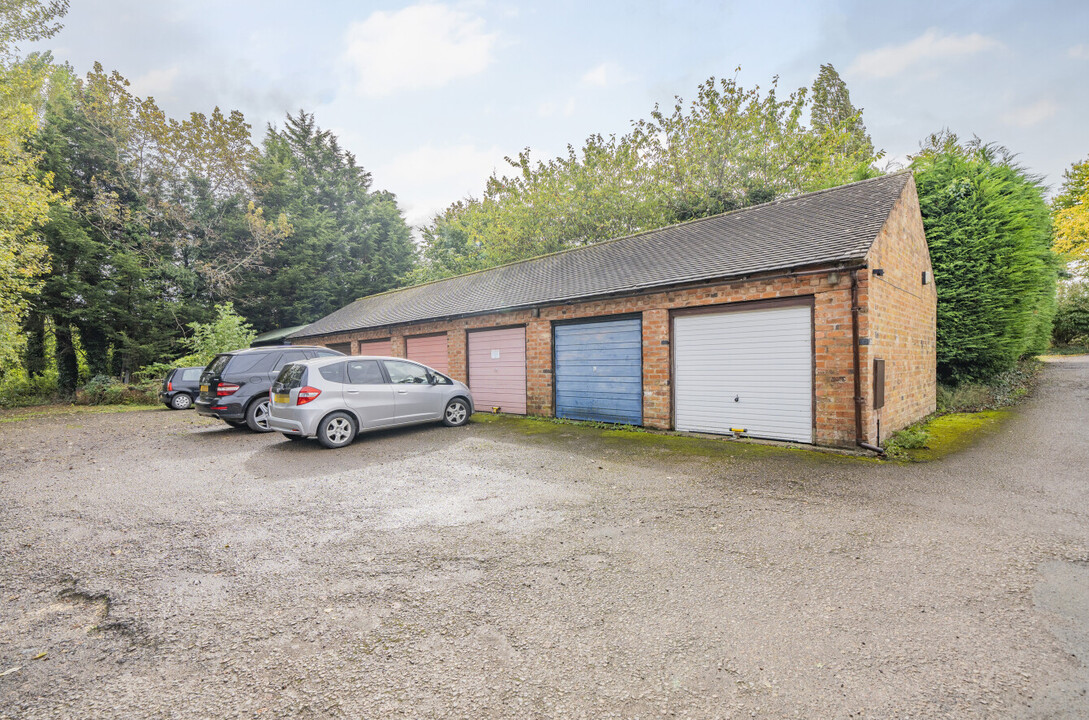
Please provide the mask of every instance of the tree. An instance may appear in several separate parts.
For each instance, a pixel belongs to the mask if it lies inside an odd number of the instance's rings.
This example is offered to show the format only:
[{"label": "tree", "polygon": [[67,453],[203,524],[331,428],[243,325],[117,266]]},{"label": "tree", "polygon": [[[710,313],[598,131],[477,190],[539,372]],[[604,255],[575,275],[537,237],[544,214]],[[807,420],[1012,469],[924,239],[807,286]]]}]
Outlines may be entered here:
[{"label": "tree", "polygon": [[9,59],[20,41],[37,41],[51,37],[61,30],[62,26],[58,20],[68,12],[69,0],[51,0],[47,3],[40,0],[0,0],[0,56]]},{"label": "tree", "polygon": [[[412,279],[424,280],[482,268],[724,212],[873,175],[872,163],[877,158],[861,124],[860,113],[852,108],[841,120],[830,107],[817,113],[825,126],[809,128],[802,122],[810,102],[805,87],[780,98],[776,78],[768,91],[742,88],[735,79],[710,78],[699,86],[695,99],[688,103],[678,97],[670,113],[655,106],[648,119],[634,121],[632,131],[622,136],[591,135],[578,151],[569,146],[567,154],[544,162],[531,162],[528,148],[509,162],[512,175],[492,174],[481,197],[462,200],[436,216],[423,232],[422,265]],[[832,79],[825,77],[827,103],[832,104]],[[845,86],[837,76],[839,96],[849,101]]]},{"label": "tree", "polygon": [[831,64],[822,64],[817,78],[812,87],[812,104],[810,114],[812,128],[816,132],[837,137],[838,154],[850,158],[857,158],[864,161],[877,157],[872,142],[862,121],[862,109],[857,108],[852,104],[849,91],[845,83]]},{"label": "tree", "polygon": [[210,318],[214,299],[227,297],[243,271],[257,267],[291,229],[283,216],[267,221],[250,187],[251,171],[258,154],[249,139],[249,126],[238,112],[191,113],[183,122],[167,117],[152,100],[131,95],[126,78],[97,66],[81,80],[67,67],[55,68],[35,145],[44,168],[50,172],[69,203],[52,208],[44,233],[54,263],[25,328],[34,346],[40,346],[46,318],[53,319],[60,390],[70,394],[78,384],[76,356],[77,340],[90,374],[128,377],[141,366],[181,352],[178,340],[189,324]]},{"label": "tree", "polygon": [[60,200],[52,189],[52,179],[49,173],[39,173],[37,154],[27,146],[37,129],[37,110],[49,75],[47,63],[37,57],[24,62],[0,68],[0,369],[17,364],[23,342],[20,329],[30,302],[41,286],[41,277],[48,269],[48,252],[35,230],[47,219],[50,204]]},{"label": "tree", "polygon": [[396,287],[414,263],[414,250],[408,228],[391,193],[371,190],[371,177],[330,131],[319,128],[313,115],[300,111],[297,116],[288,116],[283,128],[268,127],[254,173],[257,201],[272,215],[283,216],[292,230],[259,267],[247,267],[233,298],[258,329],[267,330],[310,322],[360,297]]},{"label": "tree", "polygon": [[1050,250],[1051,227],[1041,179],[1023,170],[1005,148],[975,140],[961,144],[957,136],[947,131],[931,136],[913,162],[924,226],[931,254],[938,296],[937,319],[937,354],[939,379],[947,382],[984,381],[1012,367],[1019,357],[1043,351],[1048,345],[1054,313],[1057,260]]},{"label": "tree", "polygon": [[215,305],[215,319],[208,323],[192,322],[188,326],[193,333],[183,342],[191,352],[174,363],[177,367],[205,365],[218,353],[227,352],[247,347],[254,341],[256,333],[243,317],[234,311],[233,302]]},{"label": "tree", "polygon": [[1083,281],[1060,284],[1057,300],[1057,309],[1054,323],[1053,340],[1060,345],[1078,344],[1089,345],[1089,284]]},{"label": "tree", "polygon": [[40,40],[54,35],[62,26],[56,21],[68,11],[68,0],[54,0],[44,4],[39,0],[0,0],[0,150],[0,376],[7,367],[16,366],[25,343],[20,330],[30,302],[40,287],[40,278],[48,266],[47,248],[33,232],[47,219],[49,205],[59,199],[52,191],[51,176],[38,172],[36,155],[28,149],[28,142],[37,130],[39,109],[49,74],[48,58],[33,57],[23,62],[13,62],[13,55],[19,42]]},{"label": "tree", "polygon": [[[238,110],[225,115],[217,106],[209,116],[195,111],[183,121],[168,118],[151,97],[142,99],[129,93],[129,82],[117,72],[106,73],[97,62],[81,87],[81,102],[89,131],[108,145],[114,160],[110,174],[94,178],[94,195],[83,211],[105,234],[118,233],[134,225],[141,226],[148,241],[158,243],[151,253],[172,257],[182,271],[196,274],[202,293],[227,294],[240,273],[248,268],[261,267],[265,258],[291,229],[282,215],[268,221],[255,202],[250,184],[252,168],[259,155],[250,138],[250,127]],[[140,209],[120,201],[121,194],[143,198]]]},{"label": "tree", "polygon": [[1074,163],[1064,174],[1064,182],[1060,192],[1053,200],[1051,205],[1055,229],[1055,237],[1054,250],[1083,267],[1089,267],[1089,159]]}]

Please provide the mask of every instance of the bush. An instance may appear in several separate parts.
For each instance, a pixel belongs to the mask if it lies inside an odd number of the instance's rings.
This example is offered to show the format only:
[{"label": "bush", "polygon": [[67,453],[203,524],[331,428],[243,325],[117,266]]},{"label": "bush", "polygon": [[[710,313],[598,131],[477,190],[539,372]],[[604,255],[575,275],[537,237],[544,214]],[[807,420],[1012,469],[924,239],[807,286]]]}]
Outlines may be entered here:
[{"label": "bush", "polygon": [[1052,339],[1056,345],[1089,345],[1089,283],[1083,282],[1063,284],[1059,289],[1057,306]]},{"label": "bush", "polygon": [[188,355],[178,359],[174,367],[206,365],[216,354],[248,347],[256,337],[256,333],[243,317],[235,312],[231,302],[215,305],[216,317],[212,323],[189,323],[188,327],[193,331],[193,335],[181,342],[192,352]]},{"label": "bush", "polygon": [[940,384],[937,393],[937,413],[942,414],[966,412],[971,413],[997,409],[1013,405],[1031,392],[1038,378],[1043,363],[1034,359],[1026,359],[1021,361],[1011,370],[997,375],[988,383],[965,382],[954,386]]},{"label": "bush", "polygon": [[889,437],[885,445],[886,454],[895,458],[904,457],[904,450],[909,450],[925,448],[930,439],[929,432],[924,428],[926,423],[902,429]]},{"label": "bush", "polygon": [[1050,218],[1041,181],[1018,166],[1006,149],[974,141],[962,144],[949,132],[933,136],[913,162],[925,230],[931,254],[938,297],[937,318],[937,359],[939,380],[950,385],[975,382],[989,382],[998,375],[1013,369],[1019,358],[1045,351],[1051,336],[1058,259],[1050,250],[1051,232]]},{"label": "bush", "polygon": [[158,402],[157,393],[158,383],[153,381],[142,383],[125,384],[114,378],[102,375],[97,375],[76,392],[75,404],[84,405],[152,404]]},{"label": "bush", "polygon": [[58,393],[57,373],[55,369],[50,369],[38,375],[28,376],[25,371],[20,368],[15,370],[6,372],[0,380],[0,407],[15,407],[32,405],[47,404],[55,401]]}]

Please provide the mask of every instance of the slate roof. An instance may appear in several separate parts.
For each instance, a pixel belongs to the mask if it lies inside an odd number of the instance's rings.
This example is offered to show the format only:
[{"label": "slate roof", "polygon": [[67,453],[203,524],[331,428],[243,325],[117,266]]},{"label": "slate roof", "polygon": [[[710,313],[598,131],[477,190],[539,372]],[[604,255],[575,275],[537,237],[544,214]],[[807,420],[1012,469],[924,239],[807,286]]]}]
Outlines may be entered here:
[{"label": "slate roof", "polygon": [[628,293],[681,284],[864,259],[912,174],[905,171],[587,246],[420,285],[362,298],[290,335],[299,338],[450,317],[500,311]]}]

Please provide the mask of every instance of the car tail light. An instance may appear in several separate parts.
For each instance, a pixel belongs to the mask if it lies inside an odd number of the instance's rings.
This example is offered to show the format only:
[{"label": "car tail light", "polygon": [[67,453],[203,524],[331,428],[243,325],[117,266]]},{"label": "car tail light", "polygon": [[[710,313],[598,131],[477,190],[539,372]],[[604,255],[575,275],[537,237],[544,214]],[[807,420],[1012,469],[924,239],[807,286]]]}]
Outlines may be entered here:
[{"label": "car tail light", "polygon": [[167,386],[167,388],[168,392],[172,391],[172,381],[168,381]]},{"label": "car tail light", "polygon": [[238,384],[221,382],[217,387],[216,394],[218,397],[228,396],[236,392],[240,387]]},{"label": "car tail light", "polygon": [[310,386],[306,386],[299,389],[296,404],[301,405],[308,403],[318,397],[322,392],[318,389]]}]

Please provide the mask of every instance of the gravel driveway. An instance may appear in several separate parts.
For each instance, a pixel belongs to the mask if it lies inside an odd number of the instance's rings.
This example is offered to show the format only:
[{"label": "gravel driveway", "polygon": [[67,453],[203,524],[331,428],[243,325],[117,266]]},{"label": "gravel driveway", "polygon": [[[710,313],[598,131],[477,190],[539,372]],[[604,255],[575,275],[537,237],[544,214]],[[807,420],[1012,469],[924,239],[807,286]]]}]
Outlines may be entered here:
[{"label": "gravel driveway", "polygon": [[182,411],[83,414],[0,423],[0,718],[363,718],[412,717],[611,718],[1032,718],[1089,716],[1089,488],[1089,360],[1077,358],[1050,363],[1040,392],[992,437],[943,462],[905,466],[795,450],[501,420],[461,428],[425,427],[366,436],[340,452],[236,430]]}]

